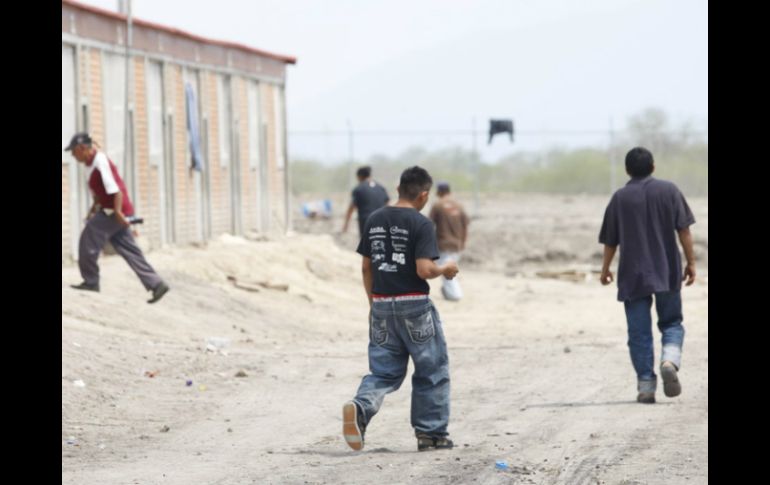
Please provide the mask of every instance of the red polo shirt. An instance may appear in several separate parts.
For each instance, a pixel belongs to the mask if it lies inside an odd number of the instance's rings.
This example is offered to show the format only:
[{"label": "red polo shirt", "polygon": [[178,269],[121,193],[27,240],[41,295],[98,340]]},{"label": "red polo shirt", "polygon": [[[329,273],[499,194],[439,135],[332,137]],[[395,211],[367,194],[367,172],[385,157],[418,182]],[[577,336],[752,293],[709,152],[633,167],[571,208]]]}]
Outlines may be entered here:
[{"label": "red polo shirt", "polygon": [[102,151],[96,151],[92,157],[86,163],[88,171],[87,175],[89,187],[95,199],[102,208],[114,209],[114,195],[120,191],[122,194],[122,213],[126,216],[133,216],[134,210],[130,200],[124,183],[119,174],[116,166]]}]

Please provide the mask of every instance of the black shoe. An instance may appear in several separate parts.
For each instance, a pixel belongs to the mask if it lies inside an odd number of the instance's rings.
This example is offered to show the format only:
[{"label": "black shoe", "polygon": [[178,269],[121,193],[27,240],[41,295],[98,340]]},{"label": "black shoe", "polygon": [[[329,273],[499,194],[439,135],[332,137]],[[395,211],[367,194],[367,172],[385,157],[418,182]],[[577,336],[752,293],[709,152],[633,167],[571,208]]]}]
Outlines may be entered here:
[{"label": "black shoe", "polygon": [[71,288],[79,290],[82,290],[98,292],[100,291],[98,282],[97,284],[90,285],[85,282],[83,282],[77,285],[70,285]]},{"label": "black shoe", "polygon": [[446,449],[452,449],[454,446],[453,442],[451,439],[444,437],[432,437],[428,435],[422,433],[417,435],[418,445],[418,451],[425,451],[433,449],[439,450]]},{"label": "black shoe", "polygon": [[347,443],[353,450],[360,451],[364,446],[364,437],[366,425],[365,426],[363,416],[358,406],[354,401],[348,401],[343,407],[343,436]]},{"label": "black shoe", "polygon": [[151,291],[153,291],[153,295],[151,299],[146,302],[150,303],[154,303],[161,299],[170,289],[168,285],[162,282]]}]

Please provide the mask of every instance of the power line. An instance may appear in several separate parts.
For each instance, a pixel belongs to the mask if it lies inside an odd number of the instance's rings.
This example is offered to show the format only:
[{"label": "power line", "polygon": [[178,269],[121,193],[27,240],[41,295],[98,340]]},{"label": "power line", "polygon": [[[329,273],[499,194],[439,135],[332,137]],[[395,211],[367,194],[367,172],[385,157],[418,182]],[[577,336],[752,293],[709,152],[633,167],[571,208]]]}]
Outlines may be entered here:
[{"label": "power line", "polygon": [[[397,130],[383,129],[381,130],[352,130],[352,133],[357,136],[439,136],[444,135],[473,136],[474,130],[452,129],[404,130]],[[528,130],[516,131],[516,135],[531,136],[548,136],[552,135],[565,136],[607,135],[607,130],[592,130]],[[293,136],[351,136],[351,130],[292,130],[287,133]],[[680,134],[707,135],[709,130],[666,130],[655,133],[673,135]],[[628,133],[628,130],[616,130],[615,133]]]}]

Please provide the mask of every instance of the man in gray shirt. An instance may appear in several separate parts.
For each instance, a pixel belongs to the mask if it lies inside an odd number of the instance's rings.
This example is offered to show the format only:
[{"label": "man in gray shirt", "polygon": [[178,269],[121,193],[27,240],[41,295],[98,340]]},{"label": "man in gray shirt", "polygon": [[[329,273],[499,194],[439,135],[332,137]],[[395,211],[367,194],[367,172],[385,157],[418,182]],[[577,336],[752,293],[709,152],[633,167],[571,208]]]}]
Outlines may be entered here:
[{"label": "man in gray shirt", "polygon": [[654,296],[658,318],[658,327],[662,334],[661,374],[665,396],[674,397],[681,393],[681,385],[678,378],[684,332],[680,291],[683,277],[681,257],[676,240],[678,236],[687,260],[684,272],[687,287],[695,281],[695,260],[692,237],[689,227],[696,221],[683,195],[673,183],[653,178],[654,162],[651,152],[644,148],[636,147],[629,151],[625,158],[626,170],[631,179],[625,186],[614,193],[606,210],[598,241],[604,245],[604,258],[600,282],[605,286],[613,282],[613,274],[609,269],[617,248],[621,247],[618,275],[618,300],[624,302],[628,328],[628,343],[631,359],[638,378],[638,402],[654,404],[657,378],[655,374],[651,311]]}]

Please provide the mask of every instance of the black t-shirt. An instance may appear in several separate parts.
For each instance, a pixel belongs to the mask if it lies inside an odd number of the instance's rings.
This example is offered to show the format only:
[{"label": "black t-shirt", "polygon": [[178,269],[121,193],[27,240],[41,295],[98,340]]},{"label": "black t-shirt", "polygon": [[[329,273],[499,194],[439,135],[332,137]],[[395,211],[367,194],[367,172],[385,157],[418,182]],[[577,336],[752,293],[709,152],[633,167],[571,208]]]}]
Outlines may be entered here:
[{"label": "black t-shirt", "polygon": [[386,205],[389,200],[387,193],[383,186],[371,180],[362,182],[352,191],[352,200],[357,209],[358,214],[358,218],[361,222],[365,222],[369,215],[378,209]]},{"label": "black t-shirt", "polygon": [[434,260],[439,258],[439,254],[434,225],[430,220],[414,209],[390,206],[381,208],[370,215],[365,224],[363,234],[357,250],[359,254],[371,258],[373,277],[373,293],[380,295],[396,295],[412,293],[429,293],[429,284],[416,274],[416,260],[423,258]]}]

